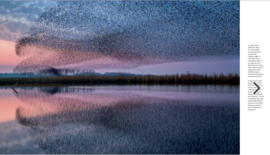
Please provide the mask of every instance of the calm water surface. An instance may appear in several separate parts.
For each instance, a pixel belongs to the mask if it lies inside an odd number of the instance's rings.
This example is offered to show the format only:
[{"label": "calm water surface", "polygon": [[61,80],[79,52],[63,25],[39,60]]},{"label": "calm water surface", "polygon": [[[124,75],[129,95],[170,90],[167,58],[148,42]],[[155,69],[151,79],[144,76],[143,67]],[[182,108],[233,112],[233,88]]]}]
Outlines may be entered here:
[{"label": "calm water surface", "polygon": [[176,154],[197,153],[206,153],[239,154],[239,86],[70,86],[68,87],[16,87],[17,95],[10,87],[0,87],[0,153],[93,153],[97,154],[102,153],[172,153]]}]

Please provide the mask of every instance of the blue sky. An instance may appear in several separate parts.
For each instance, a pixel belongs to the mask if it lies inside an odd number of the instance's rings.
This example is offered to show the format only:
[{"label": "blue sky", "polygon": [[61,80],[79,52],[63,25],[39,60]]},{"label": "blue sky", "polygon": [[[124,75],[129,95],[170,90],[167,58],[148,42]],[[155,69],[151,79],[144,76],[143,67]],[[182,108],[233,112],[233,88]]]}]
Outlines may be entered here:
[{"label": "blue sky", "polygon": [[56,2],[48,1],[0,1],[0,39],[2,40],[17,41],[17,40],[25,35],[33,22],[34,21],[38,19],[40,13],[44,12],[46,8],[56,4]]}]

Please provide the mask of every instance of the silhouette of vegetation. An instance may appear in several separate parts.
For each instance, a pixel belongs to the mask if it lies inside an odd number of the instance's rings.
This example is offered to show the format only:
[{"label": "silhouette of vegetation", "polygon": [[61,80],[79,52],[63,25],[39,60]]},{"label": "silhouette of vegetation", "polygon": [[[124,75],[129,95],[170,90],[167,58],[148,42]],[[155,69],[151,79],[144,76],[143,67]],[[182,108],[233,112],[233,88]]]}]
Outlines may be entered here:
[{"label": "silhouette of vegetation", "polygon": [[60,72],[56,69],[52,67],[48,68],[50,69],[42,70],[39,72],[42,74],[51,74],[56,76],[60,76]]},{"label": "silhouette of vegetation", "polygon": [[188,74],[184,74],[178,75],[180,74],[170,75],[126,75],[122,74],[113,76],[105,75],[84,75],[62,76],[40,77],[22,77],[4,78],[0,78],[0,85],[14,84],[17,82],[20,84],[43,84],[47,83],[56,84],[54,83],[63,84],[116,84],[123,85],[127,84],[136,85],[167,85],[192,84],[196,85],[197,84],[204,85],[208,84],[221,85],[240,85],[240,79],[239,75],[230,73],[226,75],[222,74],[215,74],[209,75],[205,74],[205,75],[186,73]]}]

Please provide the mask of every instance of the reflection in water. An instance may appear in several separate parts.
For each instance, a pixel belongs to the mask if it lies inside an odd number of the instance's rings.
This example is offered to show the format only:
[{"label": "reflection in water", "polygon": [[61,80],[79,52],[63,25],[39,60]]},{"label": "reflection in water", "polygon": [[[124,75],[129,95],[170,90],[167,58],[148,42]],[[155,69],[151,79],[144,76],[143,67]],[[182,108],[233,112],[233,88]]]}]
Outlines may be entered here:
[{"label": "reflection in water", "polygon": [[[222,153],[226,154],[233,153],[239,153],[239,100],[216,100],[206,99],[202,100],[176,99],[161,98],[154,95],[150,95],[144,96],[134,92],[136,90],[140,92],[149,90],[146,86],[142,89],[130,89],[114,90],[107,87],[70,88],[48,88],[18,89],[18,93],[17,97],[27,105],[16,110],[16,118],[21,124],[30,127],[29,131],[31,135],[42,150],[47,153],[150,153]],[[211,92],[217,95],[234,95],[239,96],[236,91],[228,89],[228,92],[235,92],[231,94],[221,92],[219,88],[216,92]]]},{"label": "reflection in water", "polygon": [[32,154],[43,153],[39,146],[35,145],[34,142],[31,137],[28,133],[28,128],[19,124],[15,121],[8,121],[4,122],[1,122],[0,125],[0,154]]}]

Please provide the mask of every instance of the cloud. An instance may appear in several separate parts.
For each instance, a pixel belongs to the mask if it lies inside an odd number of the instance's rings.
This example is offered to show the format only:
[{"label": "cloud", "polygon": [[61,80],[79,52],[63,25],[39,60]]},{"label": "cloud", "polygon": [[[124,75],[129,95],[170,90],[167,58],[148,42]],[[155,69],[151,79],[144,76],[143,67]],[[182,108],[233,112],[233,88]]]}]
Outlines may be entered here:
[{"label": "cloud", "polygon": [[51,6],[56,2],[36,1],[25,2],[23,1],[1,1],[0,4],[0,31],[0,39],[4,40],[15,41],[24,36],[35,20],[38,19],[38,15],[43,12],[44,12],[46,8]]},{"label": "cloud", "polygon": [[19,22],[23,24],[29,25],[32,23],[29,21],[24,17],[15,17],[11,15],[0,15],[0,21],[3,22]]},{"label": "cloud", "polygon": [[31,22],[27,20],[23,17],[20,18],[14,17],[10,15],[5,16],[1,15],[0,16],[0,23],[1,21],[0,30],[0,38],[3,40],[10,40],[15,41],[24,36],[27,32],[30,26]]}]

